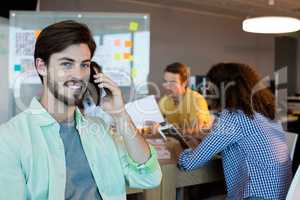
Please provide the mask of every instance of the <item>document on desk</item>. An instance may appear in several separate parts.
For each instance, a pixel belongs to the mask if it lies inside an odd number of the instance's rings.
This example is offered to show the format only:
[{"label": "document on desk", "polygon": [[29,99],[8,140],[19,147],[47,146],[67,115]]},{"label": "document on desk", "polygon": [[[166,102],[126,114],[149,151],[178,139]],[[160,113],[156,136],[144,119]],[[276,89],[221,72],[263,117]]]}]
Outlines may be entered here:
[{"label": "document on desk", "polygon": [[130,116],[134,124],[137,128],[142,128],[146,126],[145,122],[150,121],[158,123],[164,122],[164,119],[161,113],[158,105],[153,94],[140,99],[130,102],[125,105],[125,108],[127,112]]}]

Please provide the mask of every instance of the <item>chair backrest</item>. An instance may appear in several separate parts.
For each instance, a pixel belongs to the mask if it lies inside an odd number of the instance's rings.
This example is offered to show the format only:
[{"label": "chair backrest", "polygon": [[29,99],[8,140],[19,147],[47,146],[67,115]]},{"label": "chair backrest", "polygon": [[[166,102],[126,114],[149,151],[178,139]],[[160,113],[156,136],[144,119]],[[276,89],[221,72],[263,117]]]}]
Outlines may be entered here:
[{"label": "chair backrest", "polygon": [[287,195],[286,200],[299,200],[300,198],[300,167],[298,167],[296,174],[294,176],[293,180],[291,184]]},{"label": "chair backrest", "polygon": [[291,158],[292,161],[293,159],[294,153],[297,141],[298,135],[297,133],[287,132],[286,131],[286,135],[288,144],[288,146]]}]

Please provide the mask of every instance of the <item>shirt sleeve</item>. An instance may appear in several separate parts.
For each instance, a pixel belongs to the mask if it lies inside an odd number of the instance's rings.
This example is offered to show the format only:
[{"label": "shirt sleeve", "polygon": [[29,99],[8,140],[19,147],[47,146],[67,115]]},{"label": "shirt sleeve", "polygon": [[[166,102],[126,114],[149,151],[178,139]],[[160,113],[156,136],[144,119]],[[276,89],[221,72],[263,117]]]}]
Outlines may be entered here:
[{"label": "shirt sleeve", "polygon": [[13,145],[16,139],[11,137],[11,132],[4,130],[1,126],[0,131],[0,164],[1,168],[0,173],[0,199],[21,200],[26,199],[26,184],[25,177],[22,171],[21,164],[18,158],[17,153],[18,149],[17,145]]},{"label": "shirt sleeve", "polygon": [[198,168],[202,166],[207,162],[215,155],[223,150],[228,146],[233,143],[237,141],[242,137],[240,133],[240,127],[237,120],[236,113],[227,111],[223,111],[220,117],[214,125],[210,133],[194,150],[190,149],[184,150],[180,155],[178,159],[178,164],[181,169],[189,171]]},{"label": "shirt sleeve", "polygon": [[159,186],[161,181],[162,175],[161,171],[160,166],[157,159],[156,151],[151,145],[150,148],[150,158],[143,164],[139,164],[134,161],[128,154],[124,147],[121,153],[121,161],[127,185],[131,188],[141,188],[145,189],[152,188]]},{"label": "shirt sleeve", "polygon": [[142,170],[146,173],[151,173],[155,171],[159,165],[158,163],[156,150],[155,149],[153,146],[149,145],[150,147],[150,157],[144,164],[140,164],[135,161],[128,155],[127,157],[127,161],[129,165],[129,167],[133,170],[138,171]]},{"label": "shirt sleeve", "polygon": [[117,136],[118,138],[119,139],[114,139],[116,142],[119,153],[119,155],[124,173],[126,181],[128,187],[133,188],[140,188],[144,189],[153,188],[159,186],[161,181],[162,175],[160,166],[157,158],[157,154],[155,148],[150,145],[149,144],[150,152],[150,156],[148,160],[143,164],[140,164],[134,161],[130,156],[127,151],[123,140],[121,136]]}]

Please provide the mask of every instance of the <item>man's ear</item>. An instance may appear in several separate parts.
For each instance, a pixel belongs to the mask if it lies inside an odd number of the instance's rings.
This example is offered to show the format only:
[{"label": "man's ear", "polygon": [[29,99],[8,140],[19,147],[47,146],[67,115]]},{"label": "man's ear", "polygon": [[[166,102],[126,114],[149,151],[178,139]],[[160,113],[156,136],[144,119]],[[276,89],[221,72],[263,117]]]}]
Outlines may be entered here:
[{"label": "man's ear", "polygon": [[47,75],[47,68],[45,62],[40,58],[36,58],[35,63],[38,74],[44,77],[45,76]]}]

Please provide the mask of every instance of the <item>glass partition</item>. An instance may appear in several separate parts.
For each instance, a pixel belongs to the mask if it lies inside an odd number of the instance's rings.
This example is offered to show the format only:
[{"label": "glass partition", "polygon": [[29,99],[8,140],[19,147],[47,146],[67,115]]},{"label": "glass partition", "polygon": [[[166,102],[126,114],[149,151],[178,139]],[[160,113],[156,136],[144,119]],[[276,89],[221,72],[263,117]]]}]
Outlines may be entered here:
[{"label": "glass partition", "polygon": [[[126,100],[129,101],[135,98],[133,94],[148,94],[147,81],[149,70],[150,34],[149,27],[149,15],[145,14],[119,13],[79,12],[55,12],[45,11],[41,12],[23,11],[10,11],[10,18],[9,51],[9,86],[13,90],[15,98],[21,99],[23,105],[18,105],[18,107],[25,107],[33,96],[39,95],[39,91],[41,91],[41,83],[35,70],[33,57],[35,41],[41,30],[47,26],[53,23],[64,20],[73,20],[87,24],[94,36],[97,46],[93,59],[103,67],[103,71],[109,76],[122,88],[124,88]],[[26,86],[26,90],[21,89]]]}]

